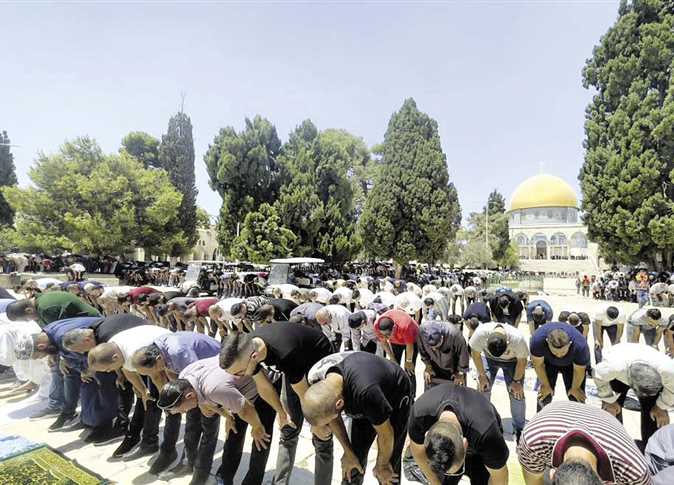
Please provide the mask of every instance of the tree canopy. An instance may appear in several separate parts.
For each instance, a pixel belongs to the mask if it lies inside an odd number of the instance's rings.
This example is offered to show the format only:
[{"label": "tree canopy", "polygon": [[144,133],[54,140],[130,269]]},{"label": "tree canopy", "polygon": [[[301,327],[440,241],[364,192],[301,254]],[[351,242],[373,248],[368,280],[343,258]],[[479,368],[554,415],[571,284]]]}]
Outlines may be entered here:
[{"label": "tree canopy", "polygon": [[460,221],[460,211],[456,189],[450,182],[445,155],[442,150],[436,121],[418,110],[414,99],[407,99],[399,111],[393,114],[388,126],[382,147],[382,155],[372,189],[366,203],[360,223],[366,252],[373,257],[387,259],[392,258],[401,265],[414,259],[426,262],[434,262],[443,258],[448,242],[453,239]]},{"label": "tree canopy", "polygon": [[135,158],[143,164],[145,168],[153,167],[154,168],[160,168],[159,159],[159,140],[145,132],[139,131],[129,132],[123,139],[121,146],[121,150],[125,150],[130,155]]},{"label": "tree canopy", "polygon": [[143,247],[152,254],[165,254],[175,245],[185,245],[185,236],[178,226],[178,211],[182,196],[172,185],[165,170],[144,169],[142,163],[124,151],[118,155],[105,155],[95,141],[89,138],[78,138],[65,144],[53,155],[40,155],[28,173],[34,186],[26,188],[5,187],[2,191],[10,205],[16,212],[14,243],[25,250],[52,252],[59,249],[96,254],[124,254],[132,251],[137,247]]},{"label": "tree canopy", "polygon": [[292,253],[292,249],[296,242],[296,236],[281,224],[281,219],[273,205],[262,203],[257,211],[251,212],[246,215],[239,235],[234,239],[231,252],[236,259],[256,263],[266,263],[274,257],[289,257]]},{"label": "tree canopy", "polygon": [[595,95],[586,109],[585,136],[585,159],[579,177],[583,194],[582,208],[590,239],[599,243],[602,253],[615,255],[616,260],[624,263],[648,261],[655,266],[671,266],[674,241],[674,84],[672,77],[674,62],[674,12],[671,1],[661,0],[621,2],[618,19],[595,48],[583,71],[584,87],[595,89]]},{"label": "tree canopy", "polygon": [[[11,152],[11,143],[6,131],[0,132],[0,187],[17,185],[17,180],[13,155]],[[7,202],[4,196],[0,193],[0,226],[8,226],[12,224],[14,219],[14,211]]]},{"label": "tree canopy", "polygon": [[256,211],[264,203],[272,204],[276,199],[280,182],[280,171],[278,159],[281,149],[281,143],[273,124],[259,115],[251,120],[246,118],[244,131],[238,132],[232,127],[221,129],[206,153],[204,159],[209,177],[211,188],[217,191],[223,200],[219,216],[218,235],[220,246],[224,254],[229,254],[237,231],[237,224],[243,223],[248,213]]},{"label": "tree canopy", "polygon": [[190,249],[197,242],[197,222],[196,203],[197,191],[195,183],[194,150],[191,119],[185,113],[180,112],[170,118],[167,133],[163,135],[159,149],[159,164],[168,174],[172,183],[182,195],[182,200],[179,212],[179,225],[185,236],[185,244],[176,244],[169,253],[175,257]]}]

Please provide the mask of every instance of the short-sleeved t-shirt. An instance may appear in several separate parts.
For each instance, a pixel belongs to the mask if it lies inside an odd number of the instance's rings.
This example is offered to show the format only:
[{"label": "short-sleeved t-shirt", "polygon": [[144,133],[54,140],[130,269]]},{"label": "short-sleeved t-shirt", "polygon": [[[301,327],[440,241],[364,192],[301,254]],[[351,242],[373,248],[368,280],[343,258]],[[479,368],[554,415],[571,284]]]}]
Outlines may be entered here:
[{"label": "short-sleeved t-shirt", "polygon": [[374,326],[378,338],[383,339],[379,326],[382,319],[387,318],[391,319],[394,323],[393,331],[390,338],[390,343],[400,345],[405,345],[415,343],[417,339],[419,328],[418,323],[402,310],[394,309],[386,312],[379,317]]},{"label": "short-sleeved t-shirt", "polygon": [[195,307],[196,309],[198,316],[205,317],[209,315],[208,311],[210,307],[218,302],[218,298],[202,298],[204,299],[199,299],[192,303],[189,308]]},{"label": "short-sleeved t-shirt", "polygon": [[195,332],[187,331],[171,333],[161,335],[154,339],[154,344],[158,347],[167,368],[178,374],[189,365],[199,360],[217,356],[220,350],[220,344],[218,340],[209,336]]},{"label": "short-sleeved t-shirt", "polygon": [[320,325],[316,319],[316,313],[325,306],[321,303],[309,302],[300,305],[293,309],[290,313],[290,317],[298,316],[302,316],[306,319],[307,324],[316,328],[320,328]]},{"label": "short-sleeved t-shirt", "polygon": [[634,326],[643,327],[647,329],[666,328],[668,323],[664,318],[660,318],[653,326],[649,321],[647,314],[648,308],[642,308],[635,311],[629,316],[628,320],[628,324]]},{"label": "short-sleeved t-shirt", "polygon": [[45,326],[42,331],[46,333],[51,344],[58,348],[61,355],[71,360],[86,362],[86,357],[82,354],[71,352],[65,349],[62,344],[63,336],[70,330],[87,328],[94,322],[99,319],[96,317],[78,317],[55,321]]},{"label": "short-sleeved t-shirt", "polygon": [[167,304],[171,304],[175,306],[176,310],[181,312],[185,312],[190,305],[198,300],[194,298],[182,297],[178,297],[172,299],[167,302]]},{"label": "short-sleeved t-shirt", "polygon": [[69,292],[53,291],[36,296],[37,318],[38,323],[43,326],[54,321],[68,318],[83,317],[87,316],[92,317],[101,317],[100,313],[94,308],[75,295]]},{"label": "short-sleeved t-shirt", "polygon": [[219,367],[219,356],[197,361],[189,365],[179,374],[179,378],[187,380],[196,392],[199,405],[205,404],[226,409],[234,413],[239,413],[245,405],[246,399],[252,403],[256,400],[258,394],[253,378],[246,376],[239,377],[228,373]]},{"label": "short-sleeved t-shirt", "polygon": [[500,469],[506,464],[509,456],[509,451],[503,437],[500,416],[494,407],[484,395],[477,391],[463,386],[457,386],[451,383],[445,383],[434,387],[420,396],[415,402],[410,413],[408,430],[411,440],[418,444],[423,444],[426,434],[437,421],[443,411],[450,411],[456,415],[468,444],[467,455],[479,455],[487,467],[493,469]]},{"label": "short-sleeved t-shirt", "polygon": [[385,422],[395,410],[410,403],[410,392],[411,386],[409,378],[406,373],[401,367],[390,361],[379,356],[365,352],[353,352],[332,368],[327,373],[336,372],[343,377],[344,412],[353,418],[366,419],[374,425],[379,425]]},{"label": "short-sleeved t-shirt", "polygon": [[[569,366],[573,364],[581,366],[587,366],[590,362],[590,354],[586,339],[580,332],[573,327],[565,323],[553,322],[540,327],[532,336],[530,348],[532,357],[543,357],[546,363],[559,367]],[[571,345],[567,354],[561,358],[555,356],[550,350],[546,340],[551,332],[555,330],[561,330],[569,335]]]},{"label": "short-sleeved t-shirt", "polygon": [[529,321],[533,321],[533,312],[537,306],[541,306],[544,312],[544,322],[550,322],[553,318],[553,311],[550,305],[546,302],[542,300],[532,300],[527,306],[526,310],[527,320]]},{"label": "short-sleeved t-shirt", "polygon": [[99,319],[90,325],[90,327],[94,332],[95,339],[98,344],[108,342],[115,335],[123,331],[143,325],[152,325],[149,321],[132,314],[122,313]]},{"label": "short-sleeved t-shirt", "polygon": [[267,355],[264,363],[270,366],[275,366],[279,371],[284,373],[291,384],[296,384],[304,378],[315,363],[332,353],[332,347],[328,339],[320,330],[299,324],[280,322],[260,327],[250,334],[253,337],[257,337],[263,340],[267,348]]},{"label": "short-sleeved t-shirt", "polygon": [[291,313],[298,305],[291,300],[282,298],[280,299],[270,299],[269,302],[274,308],[274,321],[288,321],[291,315]]},{"label": "short-sleeved t-shirt", "polygon": [[472,318],[477,318],[480,322],[485,323],[491,321],[491,313],[487,305],[481,302],[476,302],[470,304],[464,313],[463,317],[466,321]]},{"label": "short-sleeved t-shirt", "polygon": [[117,345],[123,356],[124,360],[123,369],[134,372],[137,371],[131,362],[131,357],[136,351],[153,343],[156,338],[165,334],[172,333],[167,329],[152,325],[145,325],[132,328],[119,333],[112,337],[109,342]]},{"label": "short-sleeved t-shirt", "polygon": [[[619,324],[625,325],[626,321],[626,317],[625,312],[615,305],[604,305],[595,315],[595,321],[600,322],[603,327],[611,326]],[[618,311],[618,316],[614,319],[610,319],[607,313],[608,307],[614,306]]]},{"label": "short-sleeved t-shirt", "polygon": [[137,304],[138,302],[138,297],[145,294],[149,295],[153,293],[158,293],[159,291],[153,288],[147,287],[137,287],[139,288],[134,288],[128,292],[128,297],[130,297],[132,303]]}]

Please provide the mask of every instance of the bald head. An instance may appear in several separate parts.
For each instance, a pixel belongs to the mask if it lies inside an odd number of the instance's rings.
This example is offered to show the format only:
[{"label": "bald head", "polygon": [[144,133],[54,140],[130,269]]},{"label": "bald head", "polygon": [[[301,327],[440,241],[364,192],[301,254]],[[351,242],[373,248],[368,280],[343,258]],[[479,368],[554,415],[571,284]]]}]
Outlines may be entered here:
[{"label": "bald head", "polygon": [[328,324],[331,320],[331,316],[329,312],[326,308],[321,308],[316,312],[315,317],[319,324],[324,325]]},{"label": "bald head", "polygon": [[344,405],[343,398],[340,391],[340,387],[329,379],[326,379],[313,384],[306,392],[301,404],[304,416],[311,425],[316,426],[324,426],[337,417]]},{"label": "bald head", "polygon": [[108,372],[119,369],[124,365],[124,359],[116,344],[112,343],[101,343],[91,350],[88,355],[88,367],[99,372]]}]

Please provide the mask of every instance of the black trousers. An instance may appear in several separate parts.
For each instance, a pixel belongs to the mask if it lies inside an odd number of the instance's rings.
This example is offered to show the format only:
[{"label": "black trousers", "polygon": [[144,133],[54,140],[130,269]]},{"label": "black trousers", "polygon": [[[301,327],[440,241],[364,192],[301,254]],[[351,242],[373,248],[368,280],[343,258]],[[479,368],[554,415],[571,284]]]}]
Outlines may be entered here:
[{"label": "black trousers", "polygon": [[[612,345],[615,345],[617,342],[617,333],[618,329],[617,325],[610,325],[612,326],[601,327],[600,331],[603,333],[605,330],[608,335]],[[595,361],[597,364],[601,362],[603,357],[602,356],[602,349],[595,346],[594,352],[595,354]]]},{"label": "black trousers", "polygon": [[182,417],[180,413],[172,414],[166,411],[164,424],[163,439],[159,449],[164,452],[169,452],[176,449],[176,444],[178,440],[180,432]]},{"label": "black trousers", "polygon": [[[402,454],[407,434],[407,429],[409,414],[413,401],[413,395],[410,388],[410,393],[406,399],[398,405],[389,418],[394,434],[394,440],[393,449],[390,461],[393,471],[401,478],[401,464]],[[368,419],[362,418],[354,418],[352,421],[350,439],[353,451],[364,470],[366,470],[369,451],[377,435],[375,429]],[[343,485],[362,485],[364,477],[361,473],[353,472],[351,482],[345,479],[341,480]]]},{"label": "black trousers", "polygon": [[[570,389],[571,389],[573,381],[573,375],[574,371],[573,364],[564,367],[560,367],[545,363],[545,371],[548,379],[554,392],[558,376],[561,372],[567,394]],[[553,395],[549,395],[542,401],[537,401],[537,411],[540,411],[541,409],[552,401]],[[580,387],[584,392],[585,388],[586,377],[584,377]],[[574,397],[569,396],[570,401],[578,401]]]},{"label": "black trousers", "polygon": [[[641,407],[641,435],[642,445],[645,446],[650,438],[657,430],[657,422],[651,418],[650,413],[653,407],[654,407],[659,396],[653,396],[651,397],[643,397],[638,399]],[[630,388],[628,385],[618,380],[614,380],[610,382],[612,390],[620,395],[619,396],[617,401],[621,407],[623,406]],[[616,418],[622,423],[623,421],[622,412]]]},{"label": "black trousers", "polygon": [[[396,361],[400,365],[402,361],[403,355],[405,351],[406,347],[405,345],[395,344],[390,344]],[[416,379],[413,374],[410,379],[412,387],[412,399],[413,401],[416,394]],[[418,353],[418,347],[416,343],[414,345],[414,350],[412,360],[416,367],[416,364]]]},{"label": "black trousers", "polygon": [[[136,438],[141,437],[141,443],[144,445],[154,445],[158,443],[158,437],[159,425],[161,417],[161,411],[156,405],[155,401],[148,401],[146,411],[141,400],[136,398],[132,417],[128,425],[126,436]],[[124,388],[120,392],[120,400],[121,412],[127,416],[130,412],[134,402],[135,395],[131,384],[127,382]],[[145,382],[148,385],[149,380]]]},{"label": "black trousers", "polygon": [[[470,478],[471,485],[489,485],[490,475],[480,455],[478,454],[472,454],[470,455],[466,455],[465,462],[465,470],[464,474]],[[461,476],[445,476],[442,482],[443,485],[458,485],[461,480]]]},{"label": "black trousers", "polygon": [[376,340],[370,340],[364,347],[361,343],[361,350],[372,354],[376,354],[377,347],[377,343]]},{"label": "black trousers", "polygon": [[189,464],[193,466],[195,474],[209,474],[211,469],[214,455],[218,440],[220,416],[216,415],[209,417],[203,415],[198,407],[189,411],[186,416],[186,421],[184,437],[185,453]]},{"label": "black trousers", "polygon": [[[241,460],[248,423],[235,414],[235,424],[237,433],[230,433],[227,437],[223,448],[222,463],[216,474],[223,480],[224,485],[232,485]],[[252,442],[248,470],[241,484],[246,485],[260,485],[263,480],[271,446],[258,451],[256,446]],[[258,397],[254,405],[262,424],[269,435],[273,435],[274,422],[276,414],[273,408],[262,399]]]}]

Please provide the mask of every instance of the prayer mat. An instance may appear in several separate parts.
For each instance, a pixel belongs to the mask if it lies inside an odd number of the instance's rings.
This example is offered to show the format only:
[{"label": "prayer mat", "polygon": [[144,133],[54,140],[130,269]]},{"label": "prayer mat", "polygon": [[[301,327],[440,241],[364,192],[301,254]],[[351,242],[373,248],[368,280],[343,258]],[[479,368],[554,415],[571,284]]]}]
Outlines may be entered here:
[{"label": "prayer mat", "polygon": [[0,484],[7,485],[104,485],[110,483],[98,475],[85,468],[46,445],[42,445],[37,448],[21,452],[0,460]]}]

